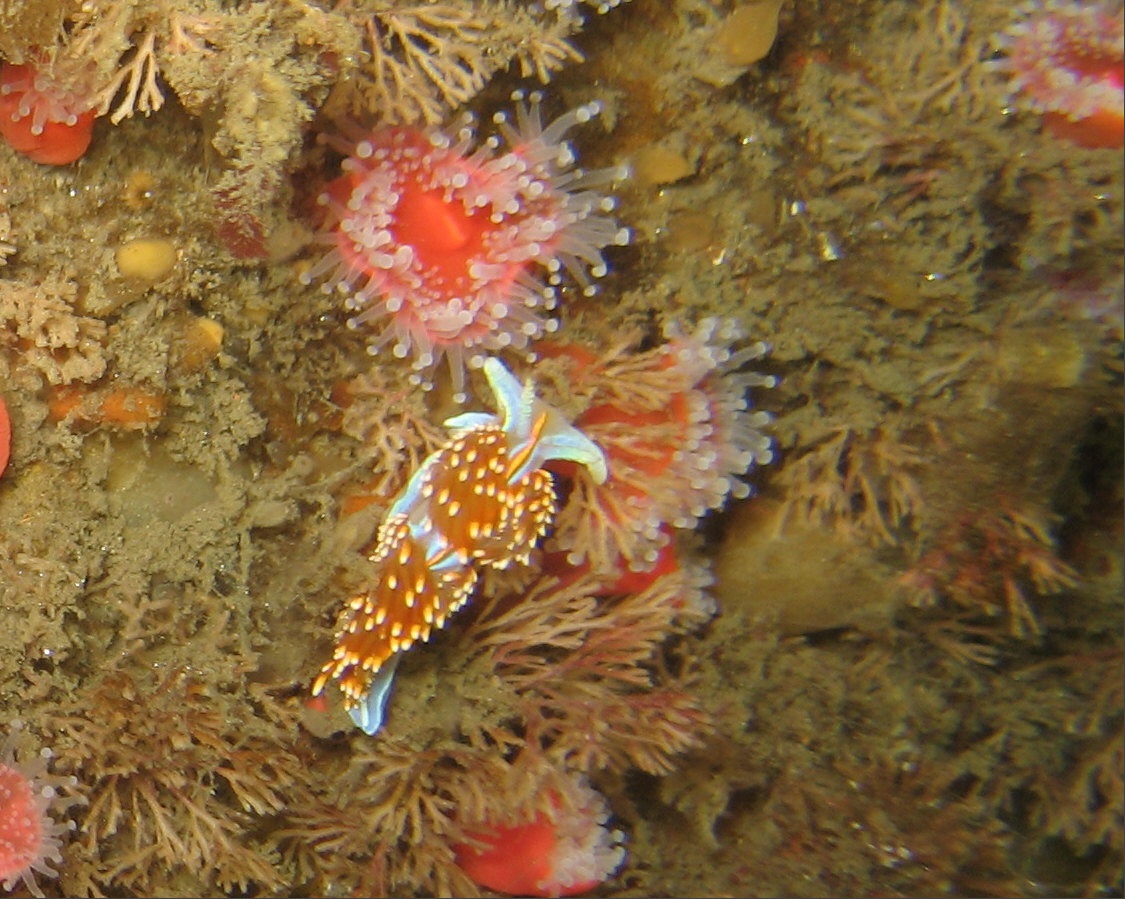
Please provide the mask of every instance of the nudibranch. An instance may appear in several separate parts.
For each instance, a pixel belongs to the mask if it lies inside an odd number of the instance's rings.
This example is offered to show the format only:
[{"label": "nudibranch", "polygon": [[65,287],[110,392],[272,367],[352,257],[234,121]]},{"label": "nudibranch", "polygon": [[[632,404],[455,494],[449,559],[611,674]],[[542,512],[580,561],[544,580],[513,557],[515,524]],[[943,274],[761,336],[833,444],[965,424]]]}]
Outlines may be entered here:
[{"label": "nudibranch", "polygon": [[498,359],[488,357],[482,368],[496,399],[498,414],[467,412],[444,421],[452,433],[445,444],[426,458],[388,509],[368,557],[375,570],[370,586],[350,599],[341,616],[333,658],[323,666],[311,689],[314,696],[322,692],[329,680],[337,679],[348,711],[357,726],[371,735],[380,728],[389,689],[400,654],[428,637],[471,598],[480,566],[504,569],[513,563],[527,564],[531,551],[553,520],[558,503],[551,475],[542,467],[551,460],[567,460],[585,466],[598,484],[607,478],[606,460],[600,448],[536,395],[532,383],[521,384]]}]

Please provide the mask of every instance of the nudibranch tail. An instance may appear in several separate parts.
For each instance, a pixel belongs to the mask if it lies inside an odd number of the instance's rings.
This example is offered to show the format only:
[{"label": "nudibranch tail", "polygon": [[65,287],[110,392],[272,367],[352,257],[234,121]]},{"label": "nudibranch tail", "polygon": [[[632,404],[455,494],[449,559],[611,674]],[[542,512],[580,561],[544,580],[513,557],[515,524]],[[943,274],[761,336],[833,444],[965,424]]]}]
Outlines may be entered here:
[{"label": "nudibranch tail", "polygon": [[496,397],[498,414],[466,413],[445,421],[452,432],[449,440],[424,461],[390,506],[368,559],[377,568],[371,587],[351,598],[343,614],[332,659],[323,666],[313,685],[313,695],[319,694],[331,679],[338,680],[348,712],[361,729],[373,734],[380,726],[398,654],[425,640],[469,599],[478,579],[476,564],[502,569],[514,563],[527,564],[531,551],[552,523],[558,505],[552,477],[542,466],[553,459],[570,460],[587,467],[597,483],[606,480],[604,453],[555,409],[535,397],[532,386],[522,384],[497,360],[489,357],[483,368]]},{"label": "nudibranch tail", "polygon": [[354,705],[347,708],[347,712],[355,725],[369,735],[374,735],[381,727],[385,717],[386,707],[400,656],[396,655],[391,657],[370,680],[365,692]]}]

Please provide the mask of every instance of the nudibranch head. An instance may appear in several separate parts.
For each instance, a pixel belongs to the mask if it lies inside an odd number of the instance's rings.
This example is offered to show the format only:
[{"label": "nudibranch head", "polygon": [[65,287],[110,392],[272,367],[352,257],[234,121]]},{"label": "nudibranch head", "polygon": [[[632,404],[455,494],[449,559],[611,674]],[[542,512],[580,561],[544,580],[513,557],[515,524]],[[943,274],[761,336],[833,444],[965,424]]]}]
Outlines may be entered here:
[{"label": "nudibranch head", "polygon": [[507,437],[509,453],[524,457],[519,471],[542,467],[548,461],[571,461],[586,467],[595,483],[604,483],[608,473],[604,454],[597,445],[567,421],[558,410],[545,403],[535,395],[533,383],[521,384],[499,360],[490,357],[483,363],[483,370],[496,399],[499,414],[465,413],[446,420],[444,426],[458,431],[496,424]]},{"label": "nudibranch head", "polygon": [[[332,679],[337,679],[353,717],[368,733],[377,728],[389,682],[378,674],[396,655],[425,640],[470,598],[478,577],[476,565],[503,569],[513,563],[526,564],[532,550],[552,522],[558,505],[553,480],[543,465],[552,460],[568,460],[586,466],[598,483],[606,479],[606,461],[600,449],[553,408],[535,397],[532,386],[521,384],[497,359],[487,358],[482,366],[497,399],[498,414],[466,413],[445,422],[452,432],[448,441],[425,460],[390,506],[368,559],[376,569],[371,585],[350,600],[343,616],[332,659],[324,665],[312,688],[315,696]],[[367,700],[377,690],[377,709]]]}]

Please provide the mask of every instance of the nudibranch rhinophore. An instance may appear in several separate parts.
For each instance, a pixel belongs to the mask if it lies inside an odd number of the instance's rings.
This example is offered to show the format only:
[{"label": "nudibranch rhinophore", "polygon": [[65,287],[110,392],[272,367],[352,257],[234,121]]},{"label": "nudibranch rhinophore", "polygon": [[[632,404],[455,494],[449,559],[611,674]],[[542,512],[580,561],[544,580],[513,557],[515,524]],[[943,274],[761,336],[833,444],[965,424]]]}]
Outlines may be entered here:
[{"label": "nudibranch rhinophore", "polygon": [[503,569],[514,563],[527,564],[532,549],[549,527],[558,505],[552,477],[542,466],[552,460],[567,460],[585,466],[597,484],[607,479],[606,460],[600,448],[571,424],[558,411],[536,397],[532,383],[521,384],[498,359],[488,357],[482,367],[496,399],[499,413],[463,413],[445,421],[452,434],[445,444],[426,458],[388,509],[368,557],[375,570],[370,586],[350,599],[341,617],[335,649],[313,684],[313,696],[321,693],[330,679],[338,680],[347,710],[357,725],[370,735],[381,727],[387,697],[399,655],[419,641],[425,641],[468,601],[477,582],[479,565]]}]

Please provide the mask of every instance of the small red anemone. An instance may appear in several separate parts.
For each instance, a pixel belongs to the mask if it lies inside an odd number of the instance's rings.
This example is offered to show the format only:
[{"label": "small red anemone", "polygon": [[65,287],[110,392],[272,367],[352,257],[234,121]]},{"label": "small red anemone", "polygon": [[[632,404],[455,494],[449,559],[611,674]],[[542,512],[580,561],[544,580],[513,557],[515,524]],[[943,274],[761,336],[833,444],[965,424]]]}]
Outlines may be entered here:
[{"label": "small red anemone", "polygon": [[1125,142],[1125,83],[1125,19],[1119,4],[1063,0],[1018,6],[1015,21],[997,36],[997,44],[1006,56],[997,65],[1010,74],[1010,87],[1018,103],[1042,113],[1045,128],[1055,136],[1087,148],[1120,148]]},{"label": "small red anemone", "polygon": [[0,132],[14,149],[39,164],[64,165],[76,161],[85,153],[91,141],[95,112],[86,100],[57,86],[48,76],[37,71],[32,65],[2,63],[0,67]]},{"label": "small red anemone", "polygon": [[576,896],[590,891],[615,874],[624,861],[625,851],[620,842],[621,832],[611,832],[604,826],[609,814],[603,797],[582,781],[575,785],[586,797],[588,805],[568,814],[560,812],[557,820],[551,821],[545,814],[538,814],[526,823],[509,826],[489,826],[469,834],[474,843],[454,844],[456,863],[476,884],[485,888],[517,896],[538,897]]}]

